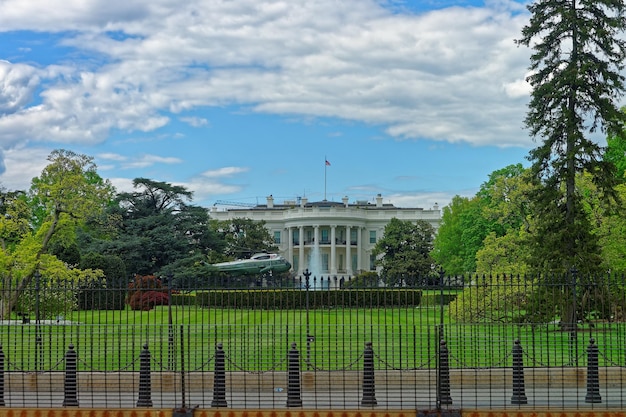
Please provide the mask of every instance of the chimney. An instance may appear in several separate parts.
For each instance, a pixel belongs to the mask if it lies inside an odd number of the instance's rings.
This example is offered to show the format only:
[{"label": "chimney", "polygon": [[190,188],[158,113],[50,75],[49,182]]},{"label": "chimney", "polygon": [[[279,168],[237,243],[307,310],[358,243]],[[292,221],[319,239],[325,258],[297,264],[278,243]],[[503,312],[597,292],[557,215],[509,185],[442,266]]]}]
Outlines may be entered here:
[{"label": "chimney", "polygon": [[343,203],[345,207],[348,207],[348,200],[349,202],[348,196],[344,196],[342,199],[342,203]]},{"label": "chimney", "polygon": [[382,201],[383,201],[382,195],[381,194],[377,194],[376,199],[376,207],[382,207],[383,205]]},{"label": "chimney", "polygon": [[267,198],[267,208],[273,208],[274,206],[274,202],[273,195],[269,195]]}]

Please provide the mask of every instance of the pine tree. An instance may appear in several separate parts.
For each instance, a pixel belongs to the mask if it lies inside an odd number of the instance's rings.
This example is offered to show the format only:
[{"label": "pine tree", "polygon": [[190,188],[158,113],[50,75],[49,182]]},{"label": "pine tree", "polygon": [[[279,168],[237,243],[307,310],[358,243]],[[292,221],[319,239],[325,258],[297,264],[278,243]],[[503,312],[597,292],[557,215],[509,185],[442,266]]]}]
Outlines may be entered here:
[{"label": "pine tree", "polygon": [[[542,262],[542,269],[561,273],[572,267],[593,268],[598,262],[589,263],[590,259],[597,259],[596,254],[588,254],[591,230],[586,225],[585,212],[576,189],[576,176],[583,172],[590,173],[600,193],[609,201],[615,198],[614,186],[616,185],[615,168],[611,162],[603,159],[604,148],[594,139],[594,132],[611,133],[622,129],[625,118],[615,103],[624,91],[624,78],[621,74],[626,56],[626,45],[621,35],[626,26],[624,1],[619,0],[539,0],[528,6],[531,16],[529,23],[522,29],[522,38],[516,42],[532,48],[529,82],[533,89],[525,122],[532,136],[541,140],[540,144],[529,153],[533,175],[539,186],[539,194],[534,196],[538,213],[560,213],[563,217],[560,228],[546,227],[538,229],[552,234],[559,233],[560,237],[536,235],[540,242],[539,249],[551,254],[551,258]],[[544,242],[558,242],[559,248],[547,248]]]}]

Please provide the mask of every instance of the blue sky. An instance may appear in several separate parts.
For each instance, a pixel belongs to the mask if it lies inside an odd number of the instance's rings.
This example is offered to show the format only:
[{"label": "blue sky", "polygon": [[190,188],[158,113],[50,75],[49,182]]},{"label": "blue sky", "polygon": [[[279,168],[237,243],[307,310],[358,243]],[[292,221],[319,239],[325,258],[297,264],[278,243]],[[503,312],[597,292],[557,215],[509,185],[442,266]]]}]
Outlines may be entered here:
[{"label": "blue sky", "polygon": [[527,164],[525,157],[534,143],[522,126],[530,89],[525,82],[530,51],[513,43],[529,16],[522,1],[301,0],[145,0],[4,0],[0,4],[0,184],[6,189],[25,189],[46,164],[50,151],[61,148],[93,156],[103,177],[108,178],[121,191],[130,190],[132,178],[141,177],[183,185],[194,192],[194,203],[209,207],[219,200],[248,204],[264,203],[270,193],[279,202],[305,196],[312,200],[372,200],[380,192],[386,201],[404,207],[428,207],[447,204],[454,195],[472,196],[491,172],[517,162]]}]

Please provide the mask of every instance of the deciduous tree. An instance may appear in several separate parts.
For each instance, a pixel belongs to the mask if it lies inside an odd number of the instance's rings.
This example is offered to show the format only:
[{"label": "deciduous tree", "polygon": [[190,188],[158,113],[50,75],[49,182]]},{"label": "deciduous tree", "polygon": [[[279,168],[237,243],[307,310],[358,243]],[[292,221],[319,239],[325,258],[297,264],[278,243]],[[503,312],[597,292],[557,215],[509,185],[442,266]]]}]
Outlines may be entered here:
[{"label": "deciduous tree", "polygon": [[428,276],[431,272],[436,263],[430,255],[433,247],[434,229],[427,221],[419,220],[415,223],[392,218],[385,227],[383,237],[378,240],[372,252],[373,255],[378,257],[376,264],[382,267],[382,274],[386,283],[392,285],[402,284],[404,280],[410,279],[420,276]]},{"label": "deciduous tree", "polygon": [[[4,247],[0,254],[0,266],[3,288],[13,290],[5,293],[0,303],[0,315],[7,318],[14,305],[32,280],[37,271],[49,280],[78,278],[83,274],[91,275],[93,271],[82,271],[68,266],[49,253],[52,240],[71,242],[75,239],[76,227],[84,223],[87,218],[100,212],[110,200],[114,188],[97,174],[96,166],[91,157],[64,150],[54,150],[47,159],[51,162],[45,167],[40,176],[33,179],[28,195],[28,203],[30,212],[29,223],[33,232],[25,230],[23,219],[25,214],[21,198],[12,200],[11,206],[4,209],[17,214],[15,218],[5,218],[4,238]],[[11,248],[5,244],[11,240],[14,244]]]},{"label": "deciduous tree", "polygon": [[265,221],[257,221],[247,218],[235,218],[231,220],[212,221],[211,226],[214,231],[222,236],[226,244],[224,251],[225,256],[231,259],[245,258],[257,252],[274,252],[278,250],[273,237],[265,226]]}]

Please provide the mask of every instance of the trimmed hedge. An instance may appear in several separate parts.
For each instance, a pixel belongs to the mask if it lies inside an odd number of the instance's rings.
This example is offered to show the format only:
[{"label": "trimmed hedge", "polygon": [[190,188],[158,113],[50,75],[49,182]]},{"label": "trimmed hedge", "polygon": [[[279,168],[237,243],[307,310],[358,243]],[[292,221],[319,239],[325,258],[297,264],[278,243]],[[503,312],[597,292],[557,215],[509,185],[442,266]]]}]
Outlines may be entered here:
[{"label": "trimmed hedge", "polygon": [[422,291],[413,289],[356,289],[347,291],[343,290],[334,290],[306,291],[298,289],[279,289],[275,290],[224,290],[200,291],[196,293],[196,305],[204,307],[217,308],[264,309],[272,310],[281,309],[306,309],[308,293],[308,306],[312,309],[335,308],[415,307],[420,305]]},{"label": "trimmed hedge", "polygon": [[[429,293],[431,294],[422,294],[421,305],[423,307],[441,306],[441,295],[439,294]],[[457,294],[452,294],[448,293],[443,295],[443,304],[448,305],[457,298]]]},{"label": "trimmed hedge", "polygon": [[[172,305],[223,308],[262,309],[291,309],[306,308],[306,291],[294,289],[273,289],[271,290],[222,290],[200,291],[193,293],[178,293],[172,294]],[[424,294],[422,290],[410,289],[349,289],[351,290],[309,291],[309,308],[327,308],[340,307],[349,308],[394,307],[430,307],[439,306],[441,301],[441,294],[429,292]],[[442,298],[445,306],[456,299],[457,293],[444,293]]]}]

